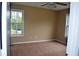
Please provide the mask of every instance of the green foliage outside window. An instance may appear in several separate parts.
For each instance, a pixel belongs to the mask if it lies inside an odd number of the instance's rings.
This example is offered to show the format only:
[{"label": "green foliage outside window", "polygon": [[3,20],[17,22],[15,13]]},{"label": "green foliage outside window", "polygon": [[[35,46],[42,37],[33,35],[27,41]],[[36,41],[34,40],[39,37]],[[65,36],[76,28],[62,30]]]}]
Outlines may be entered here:
[{"label": "green foliage outside window", "polygon": [[15,23],[15,20],[13,16],[11,16],[11,29],[15,30],[16,28],[15,26],[17,26],[14,24],[17,24],[18,29],[17,27],[17,29],[20,30],[22,29],[22,20],[20,19],[22,19],[19,15],[17,19],[19,20],[17,21],[19,22]]},{"label": "green foliage outside window", "polygon": [[[22,13],[18,12],[15,13],[19,14],[17,15],[16,16],[14,11],[11,11],[11,33],[15,33],[15,35],[17,30],[17,34],[21,34],[22,30]],[[15,18],[16,17],[18,18]],[[17,29],[16,30],[16,28],[17,28]]]}]

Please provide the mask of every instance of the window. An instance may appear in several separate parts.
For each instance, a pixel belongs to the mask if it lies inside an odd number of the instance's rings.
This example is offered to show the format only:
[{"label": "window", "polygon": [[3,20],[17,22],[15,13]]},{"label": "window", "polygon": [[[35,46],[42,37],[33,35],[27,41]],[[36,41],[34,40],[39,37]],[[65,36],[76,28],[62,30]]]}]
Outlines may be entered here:
[{"label": "window", "polygon": [[24,15],[23,17],[23,11],[19,10],[11,10],[11,33],[12,37],[14,34],[14,36],[19,35],[23,35],[24,33],[24,24],[23,19]]}]

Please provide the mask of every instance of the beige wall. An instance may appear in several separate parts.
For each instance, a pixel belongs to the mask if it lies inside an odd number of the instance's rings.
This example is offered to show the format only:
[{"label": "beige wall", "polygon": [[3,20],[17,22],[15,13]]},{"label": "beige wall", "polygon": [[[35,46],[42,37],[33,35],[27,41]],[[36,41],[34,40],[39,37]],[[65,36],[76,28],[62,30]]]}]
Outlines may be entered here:
[{"label": "beige wall", "polygon": [[[15,5],[12,4],[11,7],[13,9],[19,9],[24,10],[24,36],[20,37],[11,37],[11,43],[22,42],[30,41],[43,40],[48,40],[52,38],[54,38],[52,39],[56,38],[56,30],[55,32],[56,28],[56,20],[57,16],[56,18],[57,12],[50,10],[39,8],[31,7],[29,6]],[[61,25],[63,25],[62,23]]]},{"label": "beige wall", "polygon": [[57,23],[56,36],[57,40],[59,40],[64,43],[66,43],[65,34],[65,27],[66,19],[66,15],[68,12],[68,10],[61,10],[63,11],[58,11],[57,22]]}]

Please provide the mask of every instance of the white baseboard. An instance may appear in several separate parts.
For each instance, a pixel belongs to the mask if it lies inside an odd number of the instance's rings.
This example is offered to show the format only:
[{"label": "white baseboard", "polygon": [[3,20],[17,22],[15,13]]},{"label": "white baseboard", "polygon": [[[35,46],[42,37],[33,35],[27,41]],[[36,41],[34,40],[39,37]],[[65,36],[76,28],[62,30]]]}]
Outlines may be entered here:
[{"label": "white baseboard", "polygon": [[11,45],[18,44],[30,43],[34,43],[41,42],[46,42],[56,40],[54,39],[50,39],[48,40],[44,40],[32,41],[20,42],[11,43]]}]

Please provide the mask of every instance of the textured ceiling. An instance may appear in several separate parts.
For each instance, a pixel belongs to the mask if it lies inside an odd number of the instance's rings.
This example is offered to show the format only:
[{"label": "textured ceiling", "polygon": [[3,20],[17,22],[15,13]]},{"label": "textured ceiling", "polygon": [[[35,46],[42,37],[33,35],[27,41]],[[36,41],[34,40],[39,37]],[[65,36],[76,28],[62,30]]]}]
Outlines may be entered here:
[{"label": "textured ceiling", "polygon": [[56,4],[56,8],[53,6],[48,6],[50,7],[46,6],[40,6],[42,5],[46,3],[47,2],[12,2],[15,4],[26,5],[36,7],[48,9],[55,10],[59,10],[68,9],[69,7],[69,2],[61,2],[67,4],[67,6],[64,6]]}]

